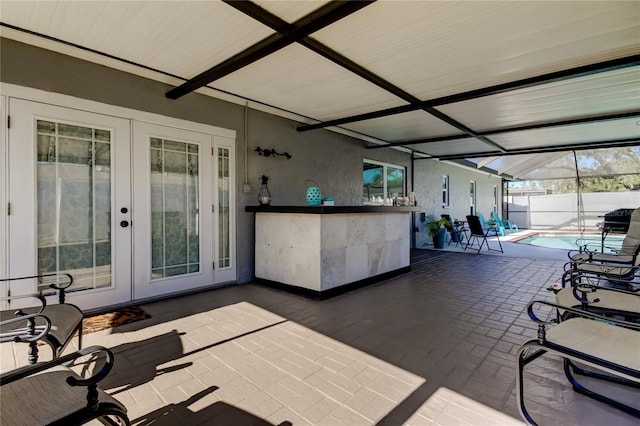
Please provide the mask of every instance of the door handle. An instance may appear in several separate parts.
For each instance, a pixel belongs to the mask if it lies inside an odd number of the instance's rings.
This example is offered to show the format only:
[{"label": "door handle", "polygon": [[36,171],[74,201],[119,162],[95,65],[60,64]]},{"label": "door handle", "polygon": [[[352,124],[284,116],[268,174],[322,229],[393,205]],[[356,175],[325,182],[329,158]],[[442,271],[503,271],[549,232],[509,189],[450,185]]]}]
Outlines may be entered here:
[{"label": "door handle", "polygon": [[124,220],[120,222],[120,226],[124,228],[128,227],[129,226],[129,222],[125,220]]}]

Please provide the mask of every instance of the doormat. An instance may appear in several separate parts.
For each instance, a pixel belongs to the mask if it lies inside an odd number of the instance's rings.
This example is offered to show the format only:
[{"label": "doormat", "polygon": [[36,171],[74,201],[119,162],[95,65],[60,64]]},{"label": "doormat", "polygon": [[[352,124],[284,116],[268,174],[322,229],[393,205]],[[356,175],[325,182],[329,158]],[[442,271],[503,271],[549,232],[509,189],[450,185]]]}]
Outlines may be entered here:
[{"label": "doormat", "polygon": [[129,307],[121,308],[111,312],[90,316],[83,319],[83,333],[85,334],[119,326],[141,320],[151,318],[151,316],[138,306],[133,306]]}]

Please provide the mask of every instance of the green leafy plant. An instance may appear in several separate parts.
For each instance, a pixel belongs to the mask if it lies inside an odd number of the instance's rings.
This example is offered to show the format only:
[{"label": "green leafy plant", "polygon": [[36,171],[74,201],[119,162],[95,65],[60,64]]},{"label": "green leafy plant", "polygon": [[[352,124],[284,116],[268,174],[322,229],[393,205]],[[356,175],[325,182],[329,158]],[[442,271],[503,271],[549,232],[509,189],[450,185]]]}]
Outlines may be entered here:
[{"label": "green leafy plant", "polygon": [[428,221],[425,225],[427,229],[429,236],[433,238],[437,236],[439,233],[441,228],[452,225],[451,224],[451,222],[445,219],[439,219],[429,222]]}]

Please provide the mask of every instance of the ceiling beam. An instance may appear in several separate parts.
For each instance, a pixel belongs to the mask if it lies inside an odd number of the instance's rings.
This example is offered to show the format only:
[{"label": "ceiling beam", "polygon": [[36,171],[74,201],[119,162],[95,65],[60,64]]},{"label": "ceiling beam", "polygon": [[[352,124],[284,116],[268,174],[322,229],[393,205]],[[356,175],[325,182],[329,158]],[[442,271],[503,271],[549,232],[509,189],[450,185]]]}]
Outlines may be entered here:
[{"label": "ceiling beam", "polygon": [[576,144],[556,145],[545,147],[527,148],[511,150],[504,153],[496,151],[480,152],[469,152],[457,154],[440,156],[432,154],[432,159],[437,159],[442,161],[449,160],[456,160],[468,158],[478,158],[490,156],[507,156],[527,154],[537,154],[553,152],[570,151],[574,150],[578,151],[590,149],[617,148],[635,146],[640,146],[640,137],[628,138],[612,140],[607,140]]},{"label": "ceiling beam", "polygon": [[262,23],[276,29],[277,33],[270,36],[217,65],[205,71],[166,93],[166,98],[177,99],[204,86],[275,52],[305,37],[309,34],[317,31],[371,4],[371,0],[365,1],[338,1],[330,2],[292,24],[275,20],[275,16],[266,11],[258,12],[258,7],[250,2],[226,1],[229,5],[241,11],[247,7],[249,16],[261,19]]},{"label": "ceiling beam", "polygon": [[[447,104],[464,101],[530,87],[562,81],[640,65],[640,54],[563,70],[483,88],[423,101],[418,104],[413,104],[413,109],[403,110],[402,113],[428,107],[435,107]],[[361,121],[364,114],[351,116],[298,127],[297,131],[305,131],[354,122]],[[368,113],[378,118],[385,116],[399,114],[393,108]]]},{"label": "ceiling beam", "polygon": [[528,173],[539,168],[544,165],[548,165],[557,160],[569,154],[572,151],[560,151],[555,153],[534,154],[534,159],[532,159],[528,162],[519,166],[513,170],[513,168],[510,172],[510,174],[515,177],[519,178]]},{"label": "ceiling beam", "polygon": [[[429,106],[420,106],[421,100],[379,76],[361,66],[343,55],[320,42],[307,36],[296,39],[295,41],[327,59],[401,99],[409,103],[412,109],[420,109],[445,122],[463,132],[469,137],[474,137],[501,151],[506,151],[503,147],[486,137],[479,134],[456,120]],[[279,32],[286,31],[289,26],[284,20],[248,1],[241,2],[225,0],[230,5],[243,12],[247,9],[247,15],[270,27]]]},{"label": "ceiling beam", "polygon": [[[586,117],[581,118],[555,121],[512,127],[489,130],[477,133],[483,136],[489,136],[499,134],[508,133],[570,125],[583,124],[622,119],[636,117],[640,117],[640,110],[636,110],[629,112]],[[367,146],[367,149],[390,148],[399,145],[405,146],[410,145],[421,144],[463,139],[467,138],[468,134],[445,136],[421,139],[417,139],[406,141],[390,142],[385,145],[381,145]]]},{"label": "ceiling beam", "polygon": [[479,169],[496,160],[501,157],[497,156],[491,156],[493,157],[489,157],[485,158],[477,163],[477,168]]}]

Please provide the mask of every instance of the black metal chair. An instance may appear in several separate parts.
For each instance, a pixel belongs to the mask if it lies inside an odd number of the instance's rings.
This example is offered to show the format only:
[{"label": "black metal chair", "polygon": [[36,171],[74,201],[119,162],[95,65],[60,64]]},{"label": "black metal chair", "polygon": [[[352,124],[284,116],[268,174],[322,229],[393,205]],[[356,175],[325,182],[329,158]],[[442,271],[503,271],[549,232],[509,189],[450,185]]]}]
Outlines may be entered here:
[{"label": "black metal chair", "polygon": [[[538,324],[538,337],[523,344],[517,352],[517,360],[516,391],[518,408],[522,417],[530,424],[537,425],[526,408],[524,390],[524,367],[546,353],[562,356],[565,375],[575,391],[624,411],[636,417],[640,417],[640,408],[627,405],[618,400],[587,388],[577,380],[576,374],[584,374],[585,370],[577,367],[575,361],[597,370],[589,373],[590,377],[635,388],[640,388],[640,358],[637,351],[640,346],[640,324],[624,321],[561,305],[542,301],[534,301],[528,305],[528,313],[531,319]],[[548,307],[556,308],[556,318],[549,321],[539,318],[533,311],[535,304],[547,307],[543,312],[548,313]],[[570,314],[568,319],[561,320],[561,313]]]},{"label": "black metal chair", "polygon": [[[482,226],[479,217],[474,215],[467,215],[466,217],[470,232],[467,243],[464,248],[465,250],[470,247],[474,247],[473,242],[481,241],[478,247],[477,253],[479,254],[485,243],[489,251],[499,251],[504,254],[499,237],[499,230],[495,227],[490,227],[485,230]],[[487,237],[496,237],[497,241],[499,245],[499,249],[492,249],[489,244]]]},{"label": "black metal chair", "polygon": [[[85,349],[60,357],[55,360],[19,368],[0,375],[0,386],[2,397],[2,404],[0,404],[0,423],[4,426],[43,425],[72,425],[83,424],[96,419],[104,424],[117,425],[130,425],[125,406],[98,387],[98,382],[105,378],[112,369],[114,362],[114,355],[110,350],[99,346],[92,346]],[[83,362],[90,357],[81,370],[88,371],[91,364],[103,363],[101,368],[93,368],[94,374],[87,378],[81,377],[64,364]]]},{"label": "black metal chair", "polygon": [[[47,333],[39,339],[49,345],[52,351],[54,360],[59,357],[71,341],[77,331],[78,337],[78,349],[82,349],[82,328],[83,312],[76,306],[65,302],[65,292],[73,283],[73,277],[68,273],[60,274],[53,273],[24,277],[0,279],[0,281],[14,281],[40,279],[45,279],[53,281],[48,287],[58,292],[58,304],[48,304],[44,296],[40,294],[33,294],[7,297],[0,300],[7,301],[32,298],[37,307],[4,310],[0,312],[0,321],[4,321],[14,318],[19,318],[31,314],[38,314],[47,318],[51,325]],[[18,321],[6,323],[0,335],[0,342],[5,337],[24,331],[35,332],[30,320],[26,319],[22,322]],[[38,346],[35,340],[21,340],[30,344],[28,358],[29,364],[35,364],[38,360]]]},{"label": "black metal chair", "polygon": [[441,214],[441,218],[447,220],[449,224],[444,224],[445,228],[450,235],[448,245],[451,245],[451,243],[456,243],[456,246],[460,245],[464,245],[464,239],[468,230],[462,223],[462,225],[457,221],[452,219],[449,214]]}]

